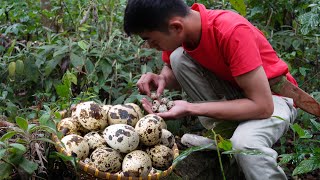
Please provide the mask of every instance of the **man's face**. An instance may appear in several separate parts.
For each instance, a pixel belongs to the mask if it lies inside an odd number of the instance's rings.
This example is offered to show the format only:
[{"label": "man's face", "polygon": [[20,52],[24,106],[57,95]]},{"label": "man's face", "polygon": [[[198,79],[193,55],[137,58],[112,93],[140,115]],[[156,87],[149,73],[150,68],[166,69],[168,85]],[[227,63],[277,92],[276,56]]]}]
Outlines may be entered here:
[{"label": "man's face", "polygon": [[142,39],[147,41],[150,47],[156,49],[160,51],[172,51],[181,46],[182,42],[180,38],[176,34],[172,33],[168,33],[157,31],[153,31],[149,32],[146,32],[138,34]]}]

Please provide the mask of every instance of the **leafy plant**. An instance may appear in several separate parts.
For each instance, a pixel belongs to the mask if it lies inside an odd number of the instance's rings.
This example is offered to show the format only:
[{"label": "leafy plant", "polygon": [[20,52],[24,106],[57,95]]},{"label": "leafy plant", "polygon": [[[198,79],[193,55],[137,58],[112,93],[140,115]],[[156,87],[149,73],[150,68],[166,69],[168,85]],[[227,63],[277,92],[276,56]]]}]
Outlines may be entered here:
[{"label": "leafy plant", "polygon": [[[319,146],[320,140],[316,139],[312,139],[314,135],[313,134],[310,130],[307,130],[301,127],[299,124],[296,123],[291,126],[291,128],[295,134],[296,132],[298,136],[299,137],[294,139],[294,147],[295,145],[294,152],[293,152],[289,154],[284,154],[280,155],[281,159],[280,164],[286,164],[290,162],[291,162],[297,165],[296,166],[292,174],[294,176],[310,172],[320,168],[320,150]],[[317,131],[320,131],[320,123],[316,122],[313,118],[311,121],[314,133]]]},{"label": "leafy plant", "polygon": [[44,163],[45,159],[41,154],[41,150],[40,143],[46,142],[54,144],[54,142],[49,139],[44,135],[47,133],[56,133],[56,130],[48,126],[44,125],[37,125],[33,123],[28,123],[28,121],[21,117],[16,117],[16,121],[17,127],[6,127],[7,132],[0,139],[0,144],[1,148],[0,153],[1,174],[0,178],[5,179],[11,176],[13,172],[17,172],[22,177],[29,176],[33,174],[38,168],[46,168]]}]

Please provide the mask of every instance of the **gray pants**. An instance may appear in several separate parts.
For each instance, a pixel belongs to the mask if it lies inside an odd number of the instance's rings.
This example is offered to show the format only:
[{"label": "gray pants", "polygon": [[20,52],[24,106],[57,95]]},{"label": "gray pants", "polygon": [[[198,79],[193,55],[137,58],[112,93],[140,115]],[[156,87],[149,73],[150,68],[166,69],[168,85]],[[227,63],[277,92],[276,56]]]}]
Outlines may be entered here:
[{"label": "gray pants", "polygon": [[[292,99],[278,96],[273,96],[274,108],[274,112],[272,116],[278,116],[284,119],[283,120],[273,117],[267,119],[257,120],[251,120],[240,122],[236,128],[230,140],[232,141],[233,149],[246,150],[258,150],[266,155],[247,155],[239,154],[235,155],[237,162],[243,170],[247,180],[266,180],[287,179],[287,178],[281,167],[277,165],[277,152],[270,147],[288,130],[289,124],[295,120],[297,113],[295,107],[294,109]],[[170,57],[171,65],[174,74],[183,89],[193,101],[199,102],[218,101],[222,101],[240,98],[244,97],[240,89],[233,86],[226,81],[221,80],[211,72],[200,65],[194,60],[180,47],[173,52]],[[219,123],[225,123],[222,121],[219,122],[214,119],[207,117],[199,117],[201,124],[208,129],[214,128]]]}]

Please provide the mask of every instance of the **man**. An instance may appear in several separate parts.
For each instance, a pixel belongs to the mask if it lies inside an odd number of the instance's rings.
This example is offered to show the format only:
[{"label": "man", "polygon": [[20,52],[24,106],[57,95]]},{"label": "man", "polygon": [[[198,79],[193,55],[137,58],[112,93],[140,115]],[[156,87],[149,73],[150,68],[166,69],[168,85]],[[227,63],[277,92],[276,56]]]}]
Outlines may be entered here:
[{"label": "man", "polygon": [[[234,12],[222,10],[207,10],[202,4],[195,4],[190,8],[181,0],[129,0],[125,10],[124,27],[127,34],[135,34],[147,41],[150,47],[163,51],[162,58],[165,64],[160,74],[149,73],[142,75],[137,84],[140,92],[149,96],[152,89],[156,90],[159,97],[165,88],[182,88],[191,98],[194,102],[175,101],[175,106],[167,112],[157,114],[164,118],[178,118],[189,115],[198,116],[203,126],[209,129],[214,128],[217,123],[235,121],[240,122],[231,139],[234,149],[249,150],[257,150],[262,152],[266,155],[236,155],[236,159],[247,179],[286,179],[286,175],[276,162],[277,154],[271,147],[287,130],[290,122],[293,122],[296,116],[296,110],[293,106],[292,99],[275,95],[271,92],[268,79],[283,75],[290,81],[296,85],[296,80],[289,74],[287,64],[281,60],[261,32],[244,18]],[[147,112],[151,113],[151,103],[146,99],[142,99],[142,105]],[[284,120],[277,119],[272,116],[281,116]]]}]

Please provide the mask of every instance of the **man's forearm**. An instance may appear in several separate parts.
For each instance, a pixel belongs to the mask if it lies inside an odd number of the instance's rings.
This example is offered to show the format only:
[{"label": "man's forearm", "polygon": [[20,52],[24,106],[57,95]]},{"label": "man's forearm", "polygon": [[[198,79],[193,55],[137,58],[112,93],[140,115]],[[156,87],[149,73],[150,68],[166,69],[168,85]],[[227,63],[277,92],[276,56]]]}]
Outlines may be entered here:
[{"label": "man's forearm", "polygon": [[202,116],[212,117],[213,118],[223,120],[234,120],[238,121],[254,119],[262,119],[269,118],[271,115],[273,111],[273,107],[271,107],[265,108],[264,106],[260,106],[254,102],[248,99],[244,98],[245,99],[240,99],[225,101],[214,102],[194,103],[190,103],[187,109],[189,115]]},{"label": "man's forearm", "polygon": [[173,73],[173,72],[169,65],[165,64],[160,74],[160,76],[161,76],[165,79],[166,83],[166,88],[169,89],[181,89],[181,88]]}]

